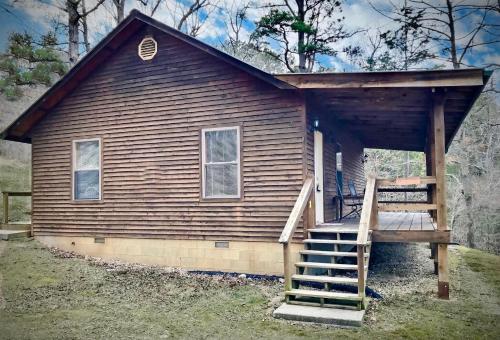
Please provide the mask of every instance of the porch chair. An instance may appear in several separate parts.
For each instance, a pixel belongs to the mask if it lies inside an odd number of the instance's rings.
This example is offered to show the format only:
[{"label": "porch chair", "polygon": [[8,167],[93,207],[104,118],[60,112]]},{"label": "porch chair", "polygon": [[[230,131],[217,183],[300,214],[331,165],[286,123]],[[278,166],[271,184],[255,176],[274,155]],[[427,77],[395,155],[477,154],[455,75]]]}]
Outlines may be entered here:
[{"label": "porch chair", "polygon": [[341,193],[340,197],[342,205],[346,206],[351,208],[351,211],[345,215],[340,217],[343,219],[355,214],[359,217],[362,209],[363,203],[364,195],[359,195],[357,192],[354,181],[351,178],[348,182],[349,195],[343,195],[341,190],[338,191]]}]

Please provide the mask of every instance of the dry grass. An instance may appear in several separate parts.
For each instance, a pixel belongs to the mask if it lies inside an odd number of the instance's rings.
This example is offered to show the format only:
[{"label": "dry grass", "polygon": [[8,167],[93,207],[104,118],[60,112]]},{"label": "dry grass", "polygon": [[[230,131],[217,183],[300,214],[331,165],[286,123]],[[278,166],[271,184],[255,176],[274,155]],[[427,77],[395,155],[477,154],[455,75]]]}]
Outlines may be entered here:
[{"label": "dry grass", "polygon": [[[2,286],[5,304],[0,313],[0,338],[33,339],[62,338],[80,339],[95,338],[123,339],[176,338],[204,339],[208,338],[279,339],[313,338],[330,339],[334,337],[383,339],[390,338],[414,338],[429,339],[462,338],[500,339],[499,323],[500,319],[499,295],[487,273],[498,271],[498,257],[487,256],[482,261],[483,252],[473,252],[481,265],[470,266],[466,248],[456,248],[451,251],[452,301],[443,301],[435,298],[436,277],[432,275],[432,263],[427,258],[430,252],[423,246],[378,246],[374,251],[374,267],[368,282],[370,286],[383,294],[385,299],[371,302],[366,324],[361,329],[342,329],[320,325],[296,323],[272,319],[272,309],[282,300],[282,285],[277,281],[259,281],[218,276],[196,275],[170,269],[109,263],[88,259],[54,255],[36,241],[9,241],[0,262],[0,274],[3,278]],[[406,262],[417,255],[417,261]]]}]

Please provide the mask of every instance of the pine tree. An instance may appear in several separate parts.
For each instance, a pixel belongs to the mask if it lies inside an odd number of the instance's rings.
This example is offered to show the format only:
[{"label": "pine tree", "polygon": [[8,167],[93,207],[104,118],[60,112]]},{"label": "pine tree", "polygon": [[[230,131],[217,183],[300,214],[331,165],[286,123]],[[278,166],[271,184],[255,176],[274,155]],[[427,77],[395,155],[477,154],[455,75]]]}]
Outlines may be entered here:
[{"label": "pine tree", "polygon": [[4,94],[9,100],[15,100],[23,96],[23,87],[40,85],[51,86],[55,77],[65,75],[67,68],[55,48],[57,41],[55,34],[51,32],[43,36],[37,41],[27,33],[19,33],[15,32],[10,34],[9,39],[9,44],[6,52],[0,55],[0,93]]}]

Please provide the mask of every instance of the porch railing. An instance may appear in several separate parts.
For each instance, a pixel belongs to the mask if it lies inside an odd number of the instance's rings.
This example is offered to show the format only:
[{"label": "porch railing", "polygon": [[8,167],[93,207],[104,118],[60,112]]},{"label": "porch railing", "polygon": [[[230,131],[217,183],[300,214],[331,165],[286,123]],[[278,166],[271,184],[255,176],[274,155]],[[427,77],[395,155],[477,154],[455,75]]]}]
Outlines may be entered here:
[{"label": "porch railing", "polygon": [[33,194],[30,192],[20,192],[8,191],[4,191],[3,193],[2,191],[3,201],[3,224],[9,224],[9,197],[30,196]]},{"label": "porch railing", "polygon": [[307,218],[304,218],[304,229],[307,229],[307,225],[310,223],[315,223],[314,208],[314,195],[312,195],[314,184],[314,177],[307,177],[302,188],[280,237],[279,241],[283,246],[284,271],[285,289],[287,291],[291,289],[292,279],[292,271],[293,265],[291,257],[291,253],[289,244],[300,222],[300,218],[304,215],[307,205],[309,205],[307,214]]}]

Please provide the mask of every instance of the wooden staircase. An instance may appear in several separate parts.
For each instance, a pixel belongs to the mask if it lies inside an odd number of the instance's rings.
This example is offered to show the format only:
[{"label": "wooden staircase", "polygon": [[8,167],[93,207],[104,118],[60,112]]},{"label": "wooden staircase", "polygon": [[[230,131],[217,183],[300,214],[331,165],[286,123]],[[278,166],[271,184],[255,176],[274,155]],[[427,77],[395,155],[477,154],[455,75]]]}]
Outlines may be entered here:
[{"label": "wooden staircase", "polygon": [[[377,184],[376,179],[372,177],[368,178],[364,198],[362,211],[358,228],[346,227],[341,224],[316,224],[314,214],[313,178],[308,176],[303,186],[281,235],[279,241],[283,246],[284,262],[285,294],[287,304],[299,304],[312,306],[354,308],[361,310],[366,307],[365,290],[371,246],[371,230],[378,224]],[[303,242],[305,248],[299,252],[300,261],[293,263],[290,247],[291,240],[302,217],[304,225],[305,235]]]},{"label": "wooden staircase", "polygon": [[369,261],[371,244],[369,240],[364,248],[364,257],[362,274],[362,280],[359,280],[357,242],[359,229],[347,228],[337,224],[322,224],[308,230],[308,238],[303,241],[305,249],[300,251],[301,261],[295,263],[295,274],[291,274],[291,289],[285,290],[286,302],[290,304],[300,304],[327,307],[338,307],[363,309],[366,303],[364,291],[360,293],[358,289],[364,289],[364,282],[366,281]]}]

